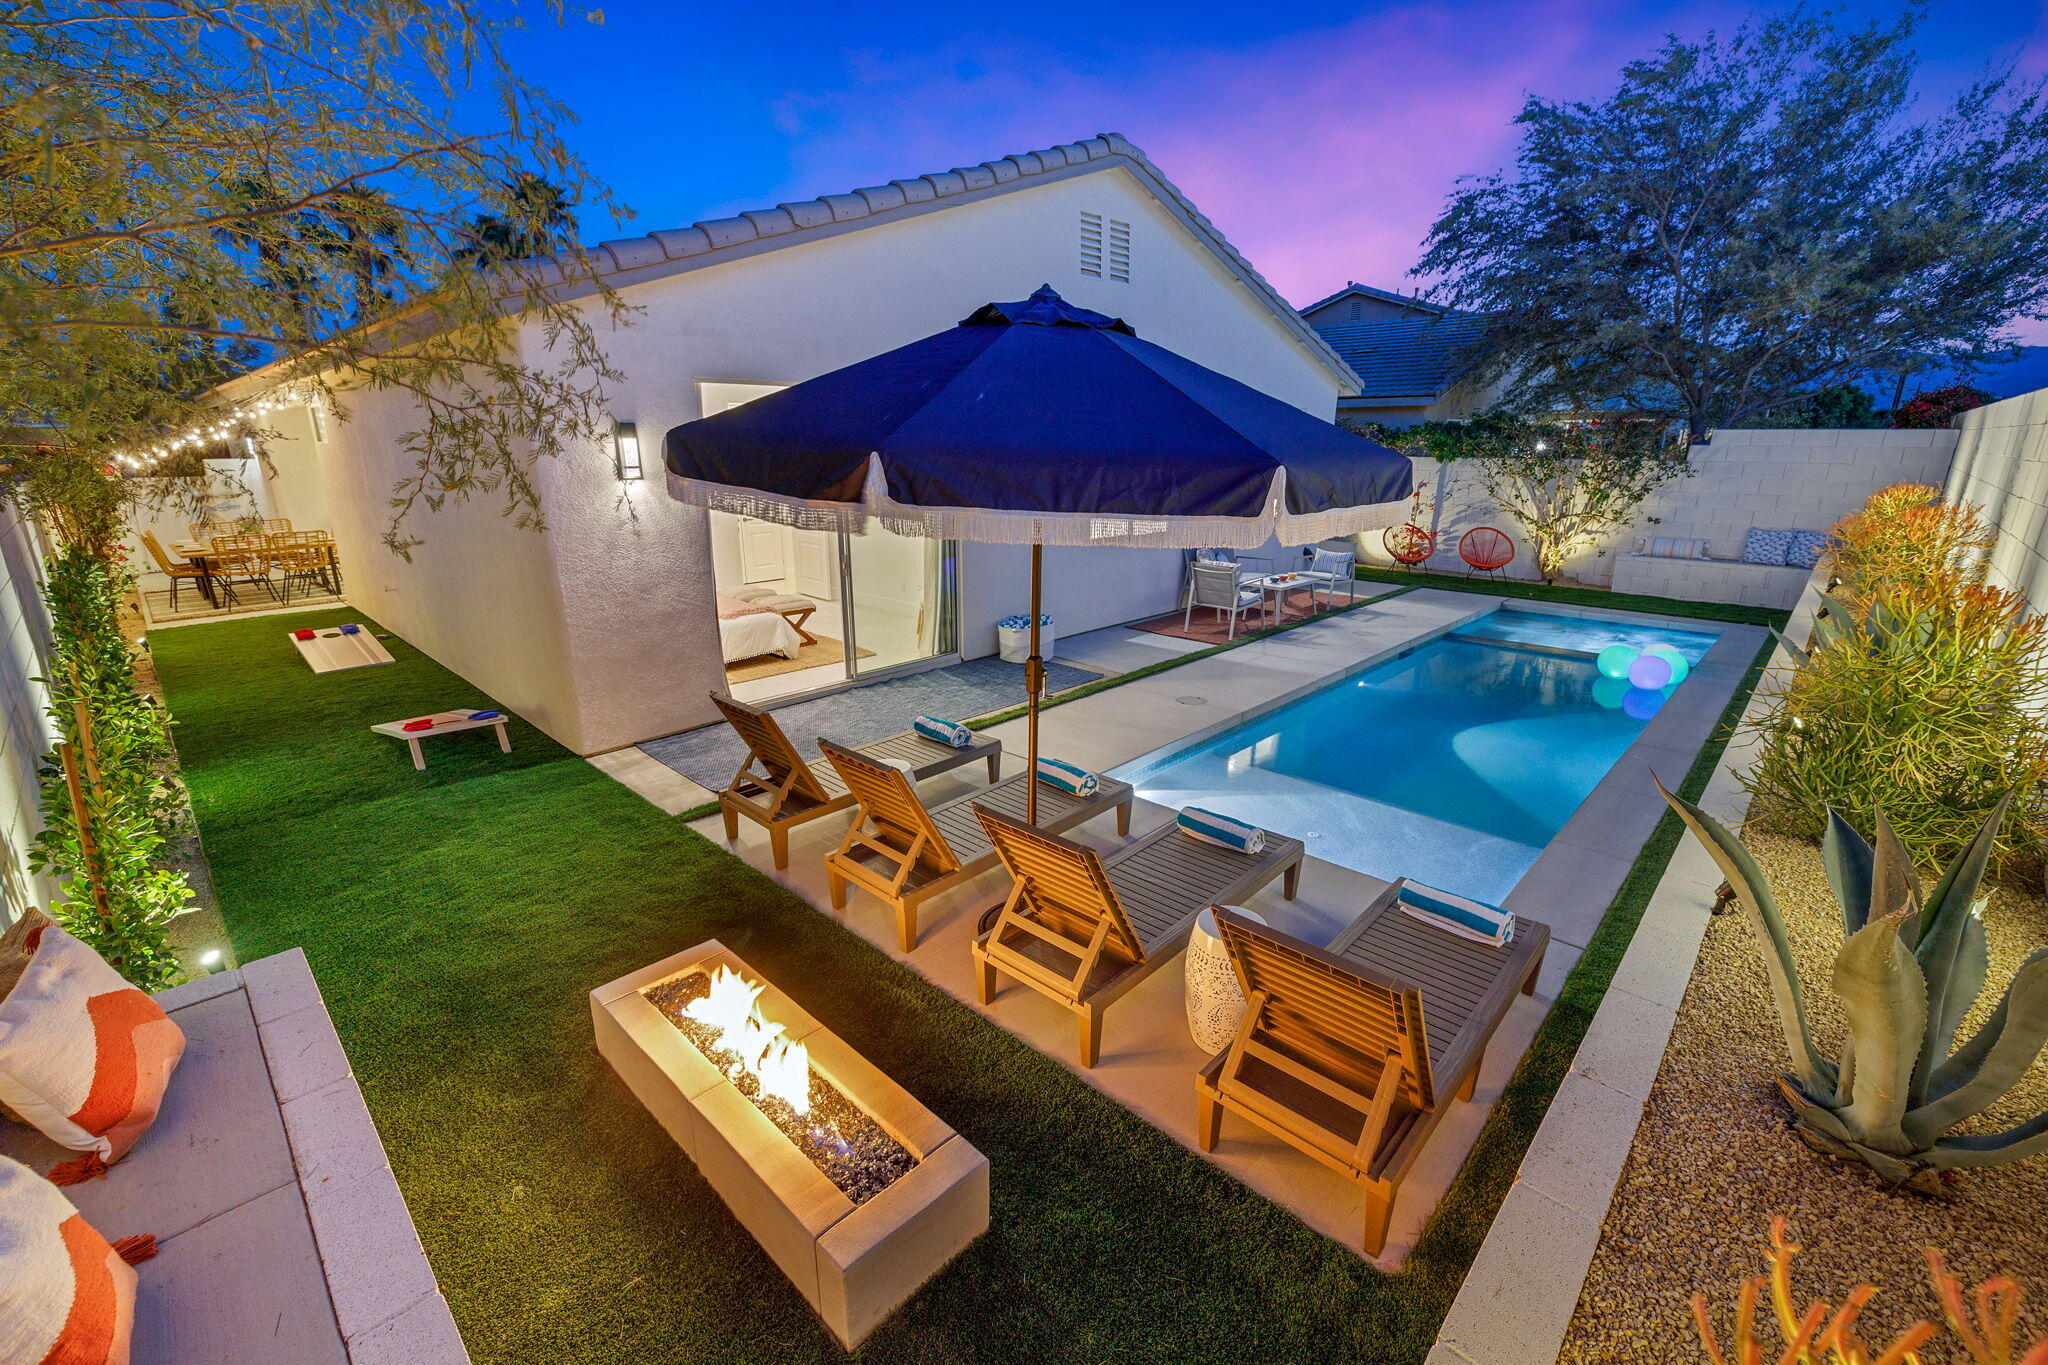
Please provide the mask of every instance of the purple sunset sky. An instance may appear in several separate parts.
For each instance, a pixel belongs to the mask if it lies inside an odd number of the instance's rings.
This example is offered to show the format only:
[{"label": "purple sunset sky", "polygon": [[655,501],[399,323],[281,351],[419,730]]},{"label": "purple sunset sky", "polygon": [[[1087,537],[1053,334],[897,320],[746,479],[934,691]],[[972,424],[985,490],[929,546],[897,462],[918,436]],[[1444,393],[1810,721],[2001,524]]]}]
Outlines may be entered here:
[{"label": "purple sunset sky", "polygon": [[[1663,34],[1733,28],[1750,6],[1569,0],[1540,6],[1479,0],[1369,6],[1298,5],[1270,10],[1239,4],[1055,4],[1026,10],[912,3],[887,9],[802,2],[780,8],[676,6],[651,0],[608,5],[602,26],[540,31],[521,41],[520,63],[581,117],[573,141],[636,214],[628,228],[638,232],[1116,130],[1140,145],[1293,303],[1308,303],[1351,280],[1404,289],[1421,239],[1458,177],[1508,165],[1517,142],[1511,120],[1527,92],[1555,98],[1596,97],[1611,88],[1621,63],[1652,50]],[[2048,6],[2016,0],[1939,0],[1920,35],[1925,95],[1942,98],[1993,60],[2016,58],[2023,73],[2048,74]],[[1849,15],[1891,15],[1894,5],[1848,4]],[[2022,327],[2028,341],[2048,341],[2048,323]]]}]

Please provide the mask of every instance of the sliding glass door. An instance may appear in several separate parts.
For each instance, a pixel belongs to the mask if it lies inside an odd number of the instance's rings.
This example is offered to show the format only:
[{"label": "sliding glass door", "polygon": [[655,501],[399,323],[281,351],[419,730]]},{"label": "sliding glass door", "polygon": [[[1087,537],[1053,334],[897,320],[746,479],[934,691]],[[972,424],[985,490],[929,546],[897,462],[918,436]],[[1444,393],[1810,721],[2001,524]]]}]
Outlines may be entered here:
[{"label": "sliding glass door", "polygon": [[867,676],[954,652],[953,543],[899,535],[873,523],[865,531],[843,537],[846,615],[853,647],[849,654],[852,677]]}]

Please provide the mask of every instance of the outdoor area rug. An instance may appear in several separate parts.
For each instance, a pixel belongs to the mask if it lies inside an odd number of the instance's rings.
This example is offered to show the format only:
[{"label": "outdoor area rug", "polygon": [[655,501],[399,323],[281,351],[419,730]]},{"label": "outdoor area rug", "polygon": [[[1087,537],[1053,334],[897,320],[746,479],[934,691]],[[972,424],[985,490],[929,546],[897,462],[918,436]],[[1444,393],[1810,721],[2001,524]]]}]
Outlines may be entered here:
[{"label": "outdoor area rug", "polygon": [[[1212,644],[1223,644],[1230,636],[1230,621],[1228,615],[1206,608],[1196,607],[1189,628],[1183,629],[1184,609],[1129,624],[1129,629]],[[1287,624],[1299,621],[1310,615],[1326,614],[1328,609],[1321,606],[1322,601],[1331,599],[1337,609],[1350,604],[1341,594],[1332,599],[1319,598],[1303,589],[1288,594],[1280,620],[1274,621],[1269,610],[1265,625]],[[1259,629],[1262,623],[1254,610],[1238,617],[1236,635],[1240,637],[1249,631]]]},{"label": "outdoor area rug", "polygon": [[[796,747],[808,757],[817,756],[816,737],[823,735],[853,746],[866,743],[906,730],[918,714],[929,714],[951,719],[966,719],[1024,703],[1023,666],[988,657],[895,679],[885,680],[774,710],[775,717]],[[745,747],[730,727],[723,722],[639,745],[642,750],[675,771],[715,792],[728,784],[745,756]],[[1057,692],[1095,680],[1101,675],[1055,662],[1047,664],[1047,691]]]}]

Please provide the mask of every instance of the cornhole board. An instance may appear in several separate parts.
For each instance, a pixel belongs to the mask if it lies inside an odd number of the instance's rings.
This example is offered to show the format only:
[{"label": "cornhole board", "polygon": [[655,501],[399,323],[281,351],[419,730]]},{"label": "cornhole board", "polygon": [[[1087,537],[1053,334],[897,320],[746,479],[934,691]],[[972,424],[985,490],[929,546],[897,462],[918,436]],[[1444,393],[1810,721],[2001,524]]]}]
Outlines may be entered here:
[{"label": "cornhole board", "polygon": [[393,662],[393,658],[367,627],[346,634],[338,626],[317,630],[311,639],[300,639],[289,631],[288,637],[315,674]]},{"label": "cornhole board", "polygon": [[[490,718],[472,719],[476,709],[459,709],[405,720],[378,724],[368,727],[375,733],[407,741],[415,770],[424,770],[426,765],[420,741],[424,739],[490,727],[496,727],[498,744],[502,752],[510,752],[512,747],[506,727],[511,716],[503,713]],[[407,731],[403,728],[410,720],[431,719],[435,724],[429,729]]]}]

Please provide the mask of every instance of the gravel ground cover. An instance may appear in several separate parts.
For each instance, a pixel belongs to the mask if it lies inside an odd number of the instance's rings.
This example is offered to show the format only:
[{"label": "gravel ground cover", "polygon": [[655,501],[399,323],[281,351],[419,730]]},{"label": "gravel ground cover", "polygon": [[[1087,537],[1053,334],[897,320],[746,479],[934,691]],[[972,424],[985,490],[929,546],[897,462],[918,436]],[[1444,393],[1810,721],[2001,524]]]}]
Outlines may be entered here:
[{"label": "gravel ground cover", "polygon": [[[1966,1173],[1944,1199],[1891,1191],[1871,1172],[1817,1155],[1792,1136],[1772,1081],[1786,1061],[1783,1037],[1749,925],[1738,912],[1712,921],[1559,1360],[1571,1365],[1702,1360],[1688,1302],[1695,1291],[1707,1292],[1724,1335],[1736,1288],[1744,1277],[1762,1272],[1772,1217],[1789,1218],[1788,1238],[1806,1249],[1792,1264],[1798,1295],[1835,1301],[1864,1279],[1880,1290],[1863,1315],[1867,1339],[1881,1344],[1918,1317],[1940,1315],[1928,1283],[1923,1247],[1938,1246],[1964,1284],[2005,1273],[2031,1292],[2021,1316],[2020,1341],[2048,1336],[2048,1158]],[[1808,990],[1808,1005],[1822,1053],[1837,1056],[1842,1032],[1840,1010],[1825,982],[1842,932],[1816,847],[1785,837],[1761,835],[1749,839],[1780,900]],[[1963,1028],[1965,1036],[1982,1020],[2025,955],[2048,940],[2048,899],[2005,886],[1993,891],[1986,913],[1991,965],[1985,996]],[[2043,1058],[2004,1101],[1968,1126],[1968,1131],[1997,1131],[2048,1109],[2048,1058]],[[1929,1365],[1966,1357],[1945,1353],[1954,1340],[1945,1332],[1925,1357]]]}]

